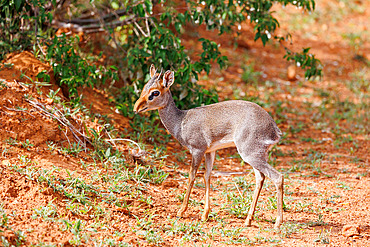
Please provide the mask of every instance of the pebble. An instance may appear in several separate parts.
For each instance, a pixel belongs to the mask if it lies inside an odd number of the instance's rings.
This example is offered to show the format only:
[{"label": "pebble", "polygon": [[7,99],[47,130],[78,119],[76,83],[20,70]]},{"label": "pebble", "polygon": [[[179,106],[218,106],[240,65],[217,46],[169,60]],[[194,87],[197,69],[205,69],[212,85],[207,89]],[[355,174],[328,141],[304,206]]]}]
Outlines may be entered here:
[{"label": "pebble", "polygon": [[358,225],[344,225],[342,229],[342,235],[346,237],[351,237],[360,235],[360,226]]},{"label": "pebble", "polygon": [[294,65],[290,65],[287,69],[287,76],[288,80],[292,81],[295,80],[296,80],[296,66]]}]

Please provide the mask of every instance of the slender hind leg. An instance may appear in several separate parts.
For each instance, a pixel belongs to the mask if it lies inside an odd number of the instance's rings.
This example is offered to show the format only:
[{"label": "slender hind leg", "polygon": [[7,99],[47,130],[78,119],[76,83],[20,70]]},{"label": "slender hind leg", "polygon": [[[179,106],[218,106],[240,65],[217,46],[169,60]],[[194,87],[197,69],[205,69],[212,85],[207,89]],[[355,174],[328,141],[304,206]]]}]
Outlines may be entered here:
[{"label": "slender hind leg", "polygon": [[[283,177],[281,173],[280,173],[266,162],[266,158],[262,155],[244,156],[243,152],[239,152],[244,160],[249,164],[256,170],[270,178],[276,186],[277,192],[276,196],[277,198],[277,216],[275,224],[275,228],[279,228],[283,220]],[[254,207],[253,203],[256,203],[258,196],[256,196],[256,193],[258,185],[258,179],[256,174],[257,185],[256,183],[256,189],[253,197],[253,201],[249,214],[253,208]],[[247,225],[251,223],[249,221],[253,214],[252,213],[251,217],[248,213],[248,217],[246,223]]]},{"label": "slender hind leg", "polygon": [[215,152],[210,152],[212,153],[206,153],[205,156],[205,166],[206,170],[204,176],[205,187],[206,191],[205,198],[205,205],[203,214],[201,219],[203,220],[201,221],[205,221],[209,218],[208,217],[210,210],[210,201],[209,197],[210,185],[210,178],[213,166],[215,156]]},{"label": "slender hind leg", "polygon": [[247,226],[251,226],[251,222],[252,222],[255,210],[260,192],[263,186],[265,175],[259,171],[257,169],[253,168],[255,173],[256,183],[255,190],[253,196],[252,204],[251,204],[245,224]]},{"label": "slender hind leg", "polygon": [[181,207],[177,214],[178,217],[182,217],[187,208],[190,195],[194,182],[196,175],[196,173],[198,169],[200,164],[203,157],[204,152],[196,152],[192,153],[192,162],[191,167],[189,173],[189,181],[185,196]]}]

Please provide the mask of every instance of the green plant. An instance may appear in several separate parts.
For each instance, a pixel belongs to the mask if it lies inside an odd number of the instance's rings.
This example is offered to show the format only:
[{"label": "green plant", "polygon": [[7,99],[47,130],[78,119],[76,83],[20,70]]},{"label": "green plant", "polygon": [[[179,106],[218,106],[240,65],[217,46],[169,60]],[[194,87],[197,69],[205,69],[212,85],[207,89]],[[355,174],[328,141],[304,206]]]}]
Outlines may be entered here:
[{"label": "green plant", "polygon": [[[3,82],[1,78],[0,81],[0,90],[7,89],[8,87],[8,85],[4,83],[4,80]],[[0,70],[1,72],[1,68],[0,66]]]},{"label": "green plant", "polygon": [[230,244],[250,244],[251,242],[248,237],[242,236],[242,232],[247,228],[240,227],[239,229],[239,227],[227,229],[226,229],[222,227],[220,228],[219,229],[219,234],[223,237],[227,237],[229,241],[225,241],[225,243]]},{"label": "green plant", "polygon": [[339,188],[346,190],[351,190],[353,189],[349,186],[343,181],[337,181],[337,183],[336,187]]},{"label": "green plant", "polygon": [[255,65],[251,64],[249,65],[242,65],[243,72],[241,78],[244,82],[249,83],[257,84],[260,77],[262,73],[254,70],[253,66]]},{"label": "green plant", "polygon": [[17,137],[16,139],[15,137],[14,140],[12,137],[8,137],[10,138],[6,139],[6,143],[7,143],[12,146],[14,146],[18,145]]},{"label": "green plant", "polygon": [[368,91],[369,93],[370,85],[370,79],[368,66],[367,66],[350,74],[351,78],[350,80],[346,82],[346,83],[350,90],[357,94],[361,97],[366,98],[364,99],[369,98]]},{"label": "green plant", "polygon": [[170,225],[166,231],[168,236],[178,235],[182,236],[181,240],[185,243],[190,241],[201,240],[199,241],[205,240],[207,235],[203,227],[204,223],[197,221],[198,222],[180,223],[179,224],[178,219],[174,220],[169,219],[170,223]]},{"label": "green plant", "polygon": [[56,205],[55,205],[51,202],[49,202],[47,206],[42,206],[36,209],[34,209],[34,213],[33,217],[41,217],[45,220],[53,220],[57,215],[57,209]]},{"label": "green plant", "polygon": [[141,165],[137,166],[136,167],[131,176],[132,179],[137,182],[150,182],[155,184],[159,184],[163,182],[167,177],[169,174],[155,167],[148,167],[140,166]]},{"label": "green plant", "polygon": [[358,32],[356,33],[354,32],[342,34],[343,38],[347,39],[349,44],[353,51],[356,55],[362,55],[358,53],[361,51],[360,49],[366,41],[366,39],[365,37],[369,34],[366,31],[362,32]]},{"label": "green plant", "polygon": [[289,61],[294,61],[298,67],[301,67],[306,70],[305,73],[305,79],[309,79],[316,76],[322,76],[322,67],[321,63],[317,58],[316,60],[315,56],[309,53],[310,48],[303,48],[301,53],[296,53],[289,50],[286,51],[286,55],[284,55],[284,59],[285,58]]},{"label": "green plant", "polygon": [[31,144],[28,138],[27,140],[26,138],[25,142],[21,142],[22,147],[28,149],[26,150],[31,150],[29,148],[34,146],[34,144]]},{"label": "green plant", "polygon": [[318,215],[318,219],[315,221],[311,221],[309,222],[309,226],[313,227],[314,226],[320,226],[327,225],[327,223],[325,223],[323,219],[324,217],[320,212]]},{"label": "green plant", "polygon": [[[0,239],[2,246],[14,246],[8,241],[12,240],[15,241],[16,246],[23,246],[21,245],[25,243],[27,237],[23,231],[20,230],[14,231],[10,225],[9,227],[9,217],[4,209],[2,204],[0,204]],[[1,233],[5,232],[5,230],[11,231],[14,235],[14,239],[12,236],[11,239],[4,237]]]},{"label": "green plant", "polygon": [[304,227],[306,227],[302,224],[300,224],[289,222],[284,222],[280,228],[280,230],[279,234],[281,238],[290,238],[291,236],[292,235],[296,233],[303,232],[305,231]]},{"label": "green plant", "polygon": [[252,200],[252,196],[246,191],[244,189],[242,193],[239,189],[237,192],[229,192],[225,193],[228,203],[222,208],[226,209],[230,214],[232,214],[239,218],[244,218],[247,216]]},{"label": "green plant", "polygon": [[62,147],[62,149],[61,149],[63,153],[70,154],[74,155],[79,153],[83,150],[83,146],[79,143],[73,142],[71,143],[69,143],[68,147]]},{"label": "green plant", "polygon": [[[65,85],[67,89],[62,92],[73,101],[75,104],[79,102],[79,97],[77,89],[82,86],[86,86],[93,87],[100,83],[104,84],[108,80],[114,80],[118,79],[117,74],[114,72],[118,69],[114,66],[105,67],[95,65],[96,61],[90,61],[81,57],[78,46],[79,40],[79,36],[72,37],[68,37],[64,34],[61,36],[56,36],[50,41],[46,42],[47,48],[45,59],[52,65],[54,74],[57,80],[61,86]],[[38,78],[41,78],[45,81],[49,81],[50,77],[45,70],[38,74]]]},{"label": "green plant", "polygon": [[3,59],[5,54],[16,51],[23,50],[29,48],[36,43],[40,33],[41,27],[44,25],[50,25],[52,18],[52,12],[45,6],[52,7],[56,0],[51,1],[43,0],[0,0],[0,61]]},{"label": "green plant", "polygon": [[323,230],[319,230],[319,233],[317,238],[312,241],[324,244],[329,244],[330,242],[329,236],[331,235],[331,228],[330,230],[326,229],[321,229]]},{"label": "green plant", "polygon": [[[176,84],[172,88],[176,104],[181,108],[185,107],[190,108],[204,104],[209,104],[218,101],[214,91],[208,91],[201,88],[196,82],[200,73],[204,70],[208,75],[213,61],[217,62],[221,68],[225,67],[228,58],[221,55],[218,44],[201,36],[198,40],[202,47],[197,59],[190,59],[188,54],[192,51],[187,51],[181,43],[180,37],[183,33],[194,30],[187,30],[191,27],[204,25],[207,29],[216,31],[221,35],[236,30],[244,22],[249,21],[254,27],[255,41],[260,39],[264,45],[271,39],[280,41],[286,38],[272,35],[279,25],[278,20],[271,15],[272,1],[218,1],[214,0],[204,1],[197,1],[189,0],[184,3],[179,3],[172,1],[160,1],[156,2],[148,1],[139,4],[130,1],[125,3],[118,1],[119,5],[113,5],[126,14],[132,14],[135,25],[128,25],[124,28],[119,27],[122,36],[121,40],[115,39],[114,28],[109,28],[112,40],[125,51],[125,66],[122,72],[133,85],[121,88],[122,93],[117,97],[118,109],[125,114],[129,115],[137,95],[137,88],[141,88],[148,79],[149,66],[152,62],[157,67],[175,71]],[[321,74],[320,62],[312,55],[308,53],[308,49],[304,49],[302,53],[293,53],[287,49],[286,59],[295,61],[308,70],[305,76],[309,78]],[[316,4],[311,0],[292,1],[276,1],[284,5],[291,4],[309,11],[314,10]],[[248,66],[244,77],[253,76],[254,81],[259,72],[250,71]],[[122,20],[132,21],[126,17]]]}]

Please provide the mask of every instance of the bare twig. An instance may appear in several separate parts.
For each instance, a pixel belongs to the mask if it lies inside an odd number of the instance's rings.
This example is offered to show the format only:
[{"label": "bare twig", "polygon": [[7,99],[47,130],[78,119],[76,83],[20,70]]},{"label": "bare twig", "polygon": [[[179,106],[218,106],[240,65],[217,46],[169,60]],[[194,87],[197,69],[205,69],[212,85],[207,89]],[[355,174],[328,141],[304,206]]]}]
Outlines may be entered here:
[{"label": "bare twig", "polygon": [[[82,16],[79,18],[74,18],[67,22],[80,25],[95,24],[103,22],[109,22],[122,16],[128,14],[125,8],[103,16],[99,15],[98,16],[100,17],[96,18],[92,18],[86,19],[87,16]],[[92,16],[90,12],[88,15],[88,16]],[[96,9],[98,9],[94,6],[92,6]]]},{"label": "bare twig", "polygon": [[40,50],[44,57],[45,55],[46,57],[46,54],[41,45],[40,44],[40,43],[37,39],[37,44]]},{"label": "bare twig", "polygon": [[138,152],[136,152],[132,153],[134,157],[140,157],[144,155],[145,154],[145,150],[144,152],[140,147],[138,143],[130,139],[120,138],[118,139],[106,139],[107,142],[113,142],[114,144],[114,141],[125,141],[130,142],[134,144],[138,147]]},{"label": "bare twig", "polygon": [[[72,125],[58,109],[53,109],[56,110],[52,113],[44,109],[44,108],[48,108],[46,106],[38,102],[32,101],[27,99],[25,100],[35,108],[40,111],[45,115],[54,119],[55,119],[65,127],[69,129],[73,135],[76,140],[81,143],[85,145],[83,146],[86,147],[86,142],[87,142],[92,145],[92,143],[88,138],[87,136],[82,133]],[[82,141],[79,137],[79,136],[83,136],[84,141]]]},{"label": "bare twig", "polygon": [[[62,130],[62,132],[65,136],[70,146],[71,146],[70,140],[69,139],[66,133]],[[67,133],[67,128],[66,131]]]},{"label": "bare twig", "polygon": [[146,34],[142,29],[139,24],[135,21],[134,22],[135,26],[139,29],[143,36],[148,37],[149,35],[150,34]]},{"label": "bare twig", "polygon": [[235,181],[234,183],[242,199],[243,197],[243,196],[240,190],[239,189],[238,185],[237,185]]},{"label": "bare twig", "polygon": [[26,91],[27,90],[29,86],[27,84],[17,81],[14,79],[14,82],[20,85],[23,89],[22,91]]},{"label": "bare twig", "polygon": [[28,114],[34,118],[36,117],[34,116],[30,113],[25,110],[22,110],[13,108],[9,108],[5,106],[3,106],[4,108],[11,111],[24,112]]},{"label": "bare twig", "polygon": [[66,21],[57,21],[53,20],[52,24],[57,27],[60,28],[68,28],[78,32],[90,33],[97,32],[103,32],[107,30],[104,27],[116,28],[115,27],[131,24],[136,19],[134,15],[132,15],[123,20],[118,20],[107,23],[106,22],[103,26],[101,23],[97,23],[86,25],[80,25],[72,23],[70,23]]}]

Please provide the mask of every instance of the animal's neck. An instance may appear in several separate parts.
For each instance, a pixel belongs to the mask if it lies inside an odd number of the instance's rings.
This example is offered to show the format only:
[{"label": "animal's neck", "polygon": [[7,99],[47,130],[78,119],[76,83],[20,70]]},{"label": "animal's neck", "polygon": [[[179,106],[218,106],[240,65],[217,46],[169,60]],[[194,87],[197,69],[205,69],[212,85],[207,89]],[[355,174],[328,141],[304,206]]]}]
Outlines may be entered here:
[{"label": "animal's neck", "polygon": [[181,137],[181,123],[185,115],[185,112],[177,108],[173,99],[171,92],[169,92],[168,99],[168,104],[164,107],[160,109],[159,110],[159,115],[163,124],[166,128],[178,141],[182,142]]}]

